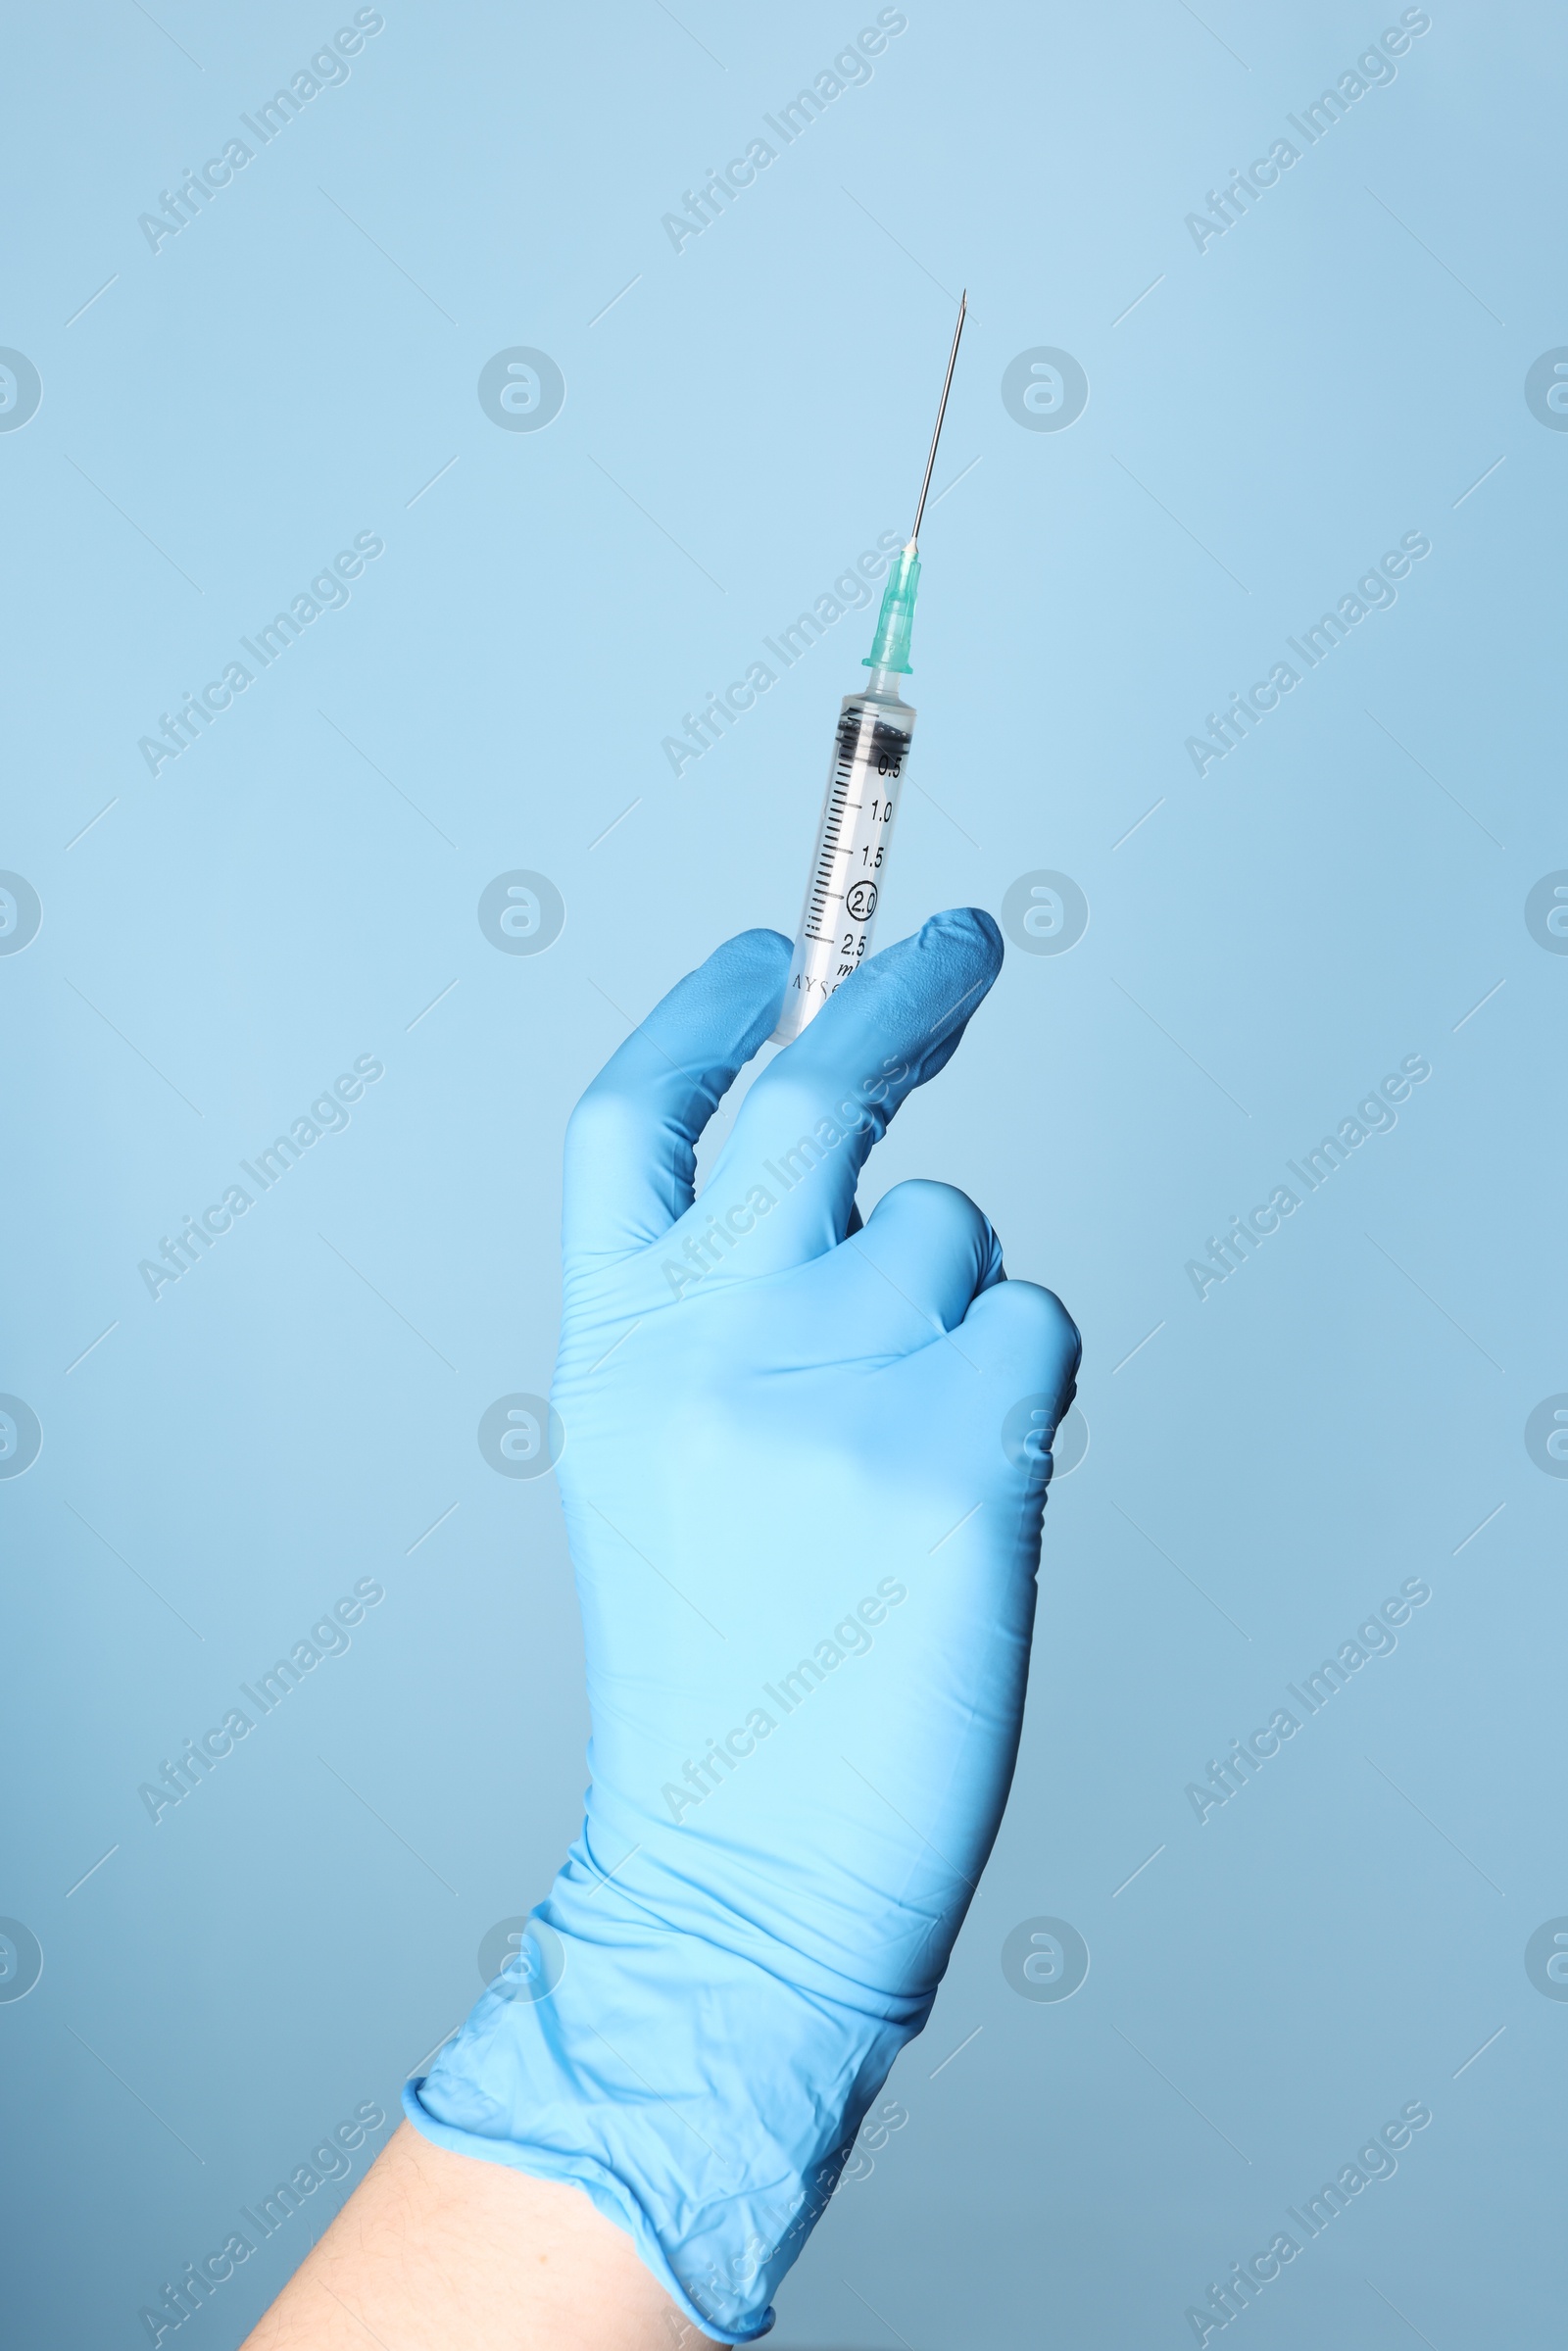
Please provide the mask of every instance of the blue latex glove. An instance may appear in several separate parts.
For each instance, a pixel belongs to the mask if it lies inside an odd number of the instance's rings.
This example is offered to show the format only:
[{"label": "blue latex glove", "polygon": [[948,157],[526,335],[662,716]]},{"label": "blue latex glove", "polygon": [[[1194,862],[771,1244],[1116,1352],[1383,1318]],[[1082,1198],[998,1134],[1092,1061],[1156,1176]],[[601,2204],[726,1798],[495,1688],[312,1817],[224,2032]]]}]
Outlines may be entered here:
[{"label": "blue latex glove", "polygon": [[693,1205],[694,1146],[717,1102],[774,1025],[791,950],[777,933],[744,933],[677,986],[614,1055],[573,1114],[565,1149],[564,1322],[554,1400],[565,1433],[559,1473],[585,1629],[592,1733],[587,1821],[522,1949],[405,2104],[413,2122],[436,2142],[587,2188],[692,2321],[724,2342],[750,2340],[771,2325],[770,2296],[825,2205],[862,2119],[903,2044],[922,2028],[1000,1821],[1019,1741],[1051,1436],[1073,1392],[1079,1335],[1050,1292],[1004,1276],[997,1236],[965,1195],[930,1181],[898,1185],[860,1230],[854,1203],[858,1171],[903,1099],[944,1066],[1001,966],[1002,941],[988,914],[945,913],[860,968],[754,1084],[702,1198]]}]

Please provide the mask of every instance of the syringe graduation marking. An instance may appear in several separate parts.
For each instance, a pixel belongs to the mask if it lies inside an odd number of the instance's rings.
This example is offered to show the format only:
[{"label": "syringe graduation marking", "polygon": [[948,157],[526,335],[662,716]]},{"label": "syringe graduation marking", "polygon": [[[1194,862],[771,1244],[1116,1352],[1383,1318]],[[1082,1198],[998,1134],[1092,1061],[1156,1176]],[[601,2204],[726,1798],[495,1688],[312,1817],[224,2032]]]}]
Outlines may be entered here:
[{"label": "syringe graduation marking", "polygon": [[[837,947],[837,928],[827,927],[832,907],[846,904],[849,864],[854,857],[858,818],[864,816],[865,798],[850,796],[858,776],[875,773],[880,787],[877,799],[885,808],[891,803],[908,747],[908,735],[883,722],[872,710],[863,709],[843,714],[837,732],[837,757],[827,798],[802,935],[816,945]],[[873,802],[873,823],[886,823]],[[830,887],[836,877],[842,886]]]}]

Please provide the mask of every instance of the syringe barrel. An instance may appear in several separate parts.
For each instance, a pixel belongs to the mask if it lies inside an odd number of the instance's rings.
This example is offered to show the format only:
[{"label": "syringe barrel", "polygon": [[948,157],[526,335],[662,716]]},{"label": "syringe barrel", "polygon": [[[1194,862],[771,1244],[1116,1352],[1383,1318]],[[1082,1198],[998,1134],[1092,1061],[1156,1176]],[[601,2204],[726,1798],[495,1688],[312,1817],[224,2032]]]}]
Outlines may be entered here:
[{"label": "syringe barrel", "polygon": [[916,714],[898,695],[896,677],[883,670],[873,672],[869,688],[843,700],[813,856],[782,1010],[772,1040],[783,1045],[796,1037],[869,952]]}]

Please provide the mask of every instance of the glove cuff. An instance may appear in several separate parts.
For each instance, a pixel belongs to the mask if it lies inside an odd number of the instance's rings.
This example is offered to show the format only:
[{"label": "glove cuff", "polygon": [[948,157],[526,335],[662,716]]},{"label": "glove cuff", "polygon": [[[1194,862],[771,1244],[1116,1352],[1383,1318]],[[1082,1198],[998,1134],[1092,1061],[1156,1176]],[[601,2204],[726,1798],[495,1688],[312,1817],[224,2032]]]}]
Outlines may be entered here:
[{"label": "glove cuff", "polygon": [[906,2040],[923,2025],[929,2001],[886,2007],[799,1989],[756,1956],[664,1925],[574,1856],[527,1929],[524,1944],[425,2076],[405,2087],[405,2113],[435,2143],[584,2188],[602,2213],[631,2233],[641,2258],[687,2319],[721,2343],[750,2342],[772,2326],[771,2296],[828,2203],[860,2123]]}]

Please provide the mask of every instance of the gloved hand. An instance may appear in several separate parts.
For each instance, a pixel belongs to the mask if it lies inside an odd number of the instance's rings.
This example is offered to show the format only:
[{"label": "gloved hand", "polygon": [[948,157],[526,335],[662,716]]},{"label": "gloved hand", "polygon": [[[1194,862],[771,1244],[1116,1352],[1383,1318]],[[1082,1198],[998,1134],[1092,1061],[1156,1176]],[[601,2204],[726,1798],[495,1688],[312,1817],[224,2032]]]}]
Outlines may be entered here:
[{"label": "gloved hand", "polygon": [[944,1067],[1002,964],[1001,936],[986,913],[945,913],[860,968],[753,1086],[702,1197],[693,1204],[694,1145],[727,1087],[775,1023],[790,943],[766,930],[734,938],[674,989],[613,1056],[574,1112],[565,1148],[564,1321],[554,1401],[565,1434],[560,1478],[585,1628],[592,1732],[587,1821],[523,1947],[405,2105],[430,2139],[588,2189],[690,2319],[724,2342],[748,2341],[771,2325],[770,2296],[825,2205],[865,2111],[903,2044],[922,2028],[1002,1814],[1019,1739],[1051,1436],[1073,1392],[1079,1335],[1049,1291],[1004,1277],[997,1236],[965,1195],[939,1183],[901,1183],[860,1229],[854,1203],[859,1168],[906,1096]]}]

